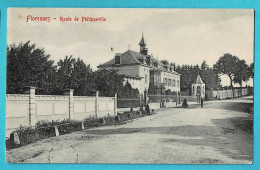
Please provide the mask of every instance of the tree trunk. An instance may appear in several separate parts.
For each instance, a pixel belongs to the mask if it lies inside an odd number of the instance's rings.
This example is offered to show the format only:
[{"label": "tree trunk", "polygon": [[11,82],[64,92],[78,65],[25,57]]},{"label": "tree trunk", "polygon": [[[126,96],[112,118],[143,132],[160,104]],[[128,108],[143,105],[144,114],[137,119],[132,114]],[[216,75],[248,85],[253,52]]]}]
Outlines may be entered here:
[{"label": "tree trunk", "polygon": [[241,97],[243,97],[242,92],[242,81],[240,84],[241,93]]},{"label": "tree trunk", "polygon": [[233,81],[231,75],[228,75],[230,79],[231,90],[232,92],[232,97],[234,98],[233,84]]}]

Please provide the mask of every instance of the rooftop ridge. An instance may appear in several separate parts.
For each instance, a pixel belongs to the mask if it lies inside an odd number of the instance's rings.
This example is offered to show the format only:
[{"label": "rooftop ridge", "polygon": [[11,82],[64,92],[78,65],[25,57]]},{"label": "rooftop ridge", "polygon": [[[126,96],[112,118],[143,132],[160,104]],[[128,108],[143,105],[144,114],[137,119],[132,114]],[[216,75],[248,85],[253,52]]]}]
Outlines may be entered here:
[{"label": "rooftop ridge", "polygon": [[194,83],[195,84],[204,84],[204,83],[199,74],[198,74],[196,79]]},{"label": "rooftop ridge", "polygon": [[140,64],[140,61],[136,59],[136,58],[132,53],[131,51],[133,50],[128,50],[133,58],[134,58],[136,62]]}]

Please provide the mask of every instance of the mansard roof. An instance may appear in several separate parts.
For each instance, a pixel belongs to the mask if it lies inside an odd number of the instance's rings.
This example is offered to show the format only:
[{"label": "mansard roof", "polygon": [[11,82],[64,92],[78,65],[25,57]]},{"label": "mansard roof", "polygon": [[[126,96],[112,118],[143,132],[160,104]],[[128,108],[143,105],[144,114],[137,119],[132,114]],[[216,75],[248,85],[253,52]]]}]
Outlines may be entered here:
[{"label": "mansard roof", "polygon": [[[127,51],[122,54],[121,55],[121,59],[120,57],[121,63],[120,65],[127,65],[140,64],[140,62],[134,57],[132,55],[129,49],[128,51]],[[115,66],[115,58],[112,59],[105,63],[98,66],[99,67]]]},{"label": "mansard roof", "polygon": [[[115,58],[112,59],[105,63],[98,66],[98,68],[113,67],[123,66],[130,65],[140,65],[148,67],[162,71],[167,72],[174,74],[181,75],[173,70],[171,71],[170,71],[164,68],[164,66],[162,62],[156,59],[151,55],[145,55],[138,52],[132,51],[133,50],[129,50],[121,54],[121,61],[120,65],[116,65],[115,62]],[[149,65],[146,63],[141,61],[145,58],[148,58],[146,57],[150,57],[153,63],[150,65]],[[155,68],[154,64],[156,61],[157,65]]]}]

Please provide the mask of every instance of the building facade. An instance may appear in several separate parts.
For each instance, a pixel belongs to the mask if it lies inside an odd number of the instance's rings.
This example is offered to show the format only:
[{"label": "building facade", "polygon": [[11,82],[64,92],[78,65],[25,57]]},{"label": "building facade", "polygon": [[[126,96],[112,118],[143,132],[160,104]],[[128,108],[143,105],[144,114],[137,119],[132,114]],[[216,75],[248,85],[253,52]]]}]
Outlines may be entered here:
[{"label": "building facade", "polygon": [[195,97],[201,98],[199,97],[205,98],[205,84],[202,80],[199,74],[198,74],[196,79],[194,83],[192,85],[192,96],[197,96]]},{"label": "building facade", "polygon": [[148,54],[148,50],[147,45],[143,36],[139,44],[140,48],[140,52],[136,52],[131,50],[127,50],[126,52],[122,53],[116,53],[114,58],[98,66],[99,69],[109,69],[107,70],[113,69],[119,72],[117,73],[125,77],[125,82],[128,81],[133,88],[137,88],[140,94],[143,94],[145,90],[148,90],[149,86],[152,85],[157,89],[158,89],[158,93],[163,93],[169,89],[173,92],[180,92],[180,74],[174,71],[174,67],[170,65],[167,60],[158,61],[160,60],[154,58],[153,56]]}]

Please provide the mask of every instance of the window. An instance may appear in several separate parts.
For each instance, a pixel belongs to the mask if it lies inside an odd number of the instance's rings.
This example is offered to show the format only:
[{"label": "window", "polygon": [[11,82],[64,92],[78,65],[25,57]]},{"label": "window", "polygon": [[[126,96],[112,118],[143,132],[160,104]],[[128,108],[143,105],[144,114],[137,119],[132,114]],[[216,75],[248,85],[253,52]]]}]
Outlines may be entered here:
[{"label": "window", "polygon": [[171,79],[169,79],[168,82],[168,86],[171,86]]},{"label": "window", "polygon": [[177,87],[180,87],[180,81],[178,79],[177,83]]},{"label": "window", "polygon": [[115,64],[119,64],[117,65],[121,64],[120,57],[122,56],[116,55],[115,58]]},{"label": "window", "polygon": [[174,79],[173,81],[173,85],[175,88],[176,84],[176,81]]},{"label": "window", "polygon": [[165,78],[164,81],[165,85],[167,85],[167,78]]},{"label": "window", "polygon": [[145,83],[147,83],[147,74],[145,74]]}]

